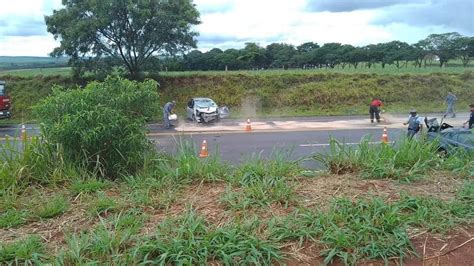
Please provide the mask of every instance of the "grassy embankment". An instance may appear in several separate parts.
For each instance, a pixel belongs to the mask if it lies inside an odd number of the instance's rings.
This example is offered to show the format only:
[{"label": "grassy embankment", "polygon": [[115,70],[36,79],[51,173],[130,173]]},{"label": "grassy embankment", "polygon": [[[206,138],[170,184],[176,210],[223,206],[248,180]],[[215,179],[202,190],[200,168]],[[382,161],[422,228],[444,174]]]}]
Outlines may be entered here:
[{"label": "grassy embankment", "polygon": [[[472,154],[459,151],[447,158],[438,157],[435,143],[401,140],[395,145],[370,145],[367,139],[356,149],[341,145],[332,140],[330,152],[327,156],[316,155],[306,159],[321,161],[327,168],[322,172],[305,171],[285,152],[275,151],[269,159],[252,156],[238,166],[227,165],[215,155],[202,159],[197,156],[197,150],[188,142],[178,140],[176,154],[160,154],[146,137],[144,129],[146,119],[156,112],[156,85],[152,80],[140,83],[111,78],[101,83],[90,83],[82,90],[57,90],[34,110],[42,115],[43,135],[21,143],[16,140],[6,140],[0,144],[0,247],[0,264],[50,264],[63,265],[112,263],[119,265],[152,264],[232,264],[318,263],[339,260],[348,265],[367,260],[393,261],[416,260],[414,253],[424,257],[434,255],[418,244],[421,237],[441,239],[463,232],[473,233],[474,165]],[[458,239],[464,242],[467,235],[457,235]]]},{"label": "grassy embankment", "polygon": [[[25,155],[16,154],[10,170],[20,175],[33,174],[30,178],[20,178],[11,186],[0,191],[0,263],[52,263],[63,265],[94,263],[136,264],[140,263],[189,264],[221,263],[226,265],[241,264],[309,263],[314,264],[339,260],[348,265],[363,261],[417,261],[437,254],[418,243],[428,245],[457,235],[461,242],[466,241],[463,231],[473,234],[474,202],[474,168],[472,157],[462,153],[444,160],[435,155],[435,146],[414,142],[402,141],[398,147],[369,145],[365,141],[354,153],[350,148],[333,143],[331,157],[314,157],[329,166],[325,172],[310,172],[299,168],[296,162],[287,160],[287,154],[277,151],[269,161],[255,156],[237,167],[228,166],[214,156],[204,160],[196,157],[196,149],[182,141],[176,157],[160,154],[149,156],[141,171],[111,181],[98,178],[90,173],[64,169],[65,165],[47,156],[40,161],[48,175],[35,176],[28,167],[28,158],[35,158],[34,151],[27,146]],[[449,250],[459,243],[446,240]],[[54,171],[51,167],[63,165]],[[10,153],[2,153],[9,158]]]},{"label": "grassy embankment", "polygon": [[[372,97],[381,97],[386,104],[386,111],[393,113],[405,113],[414,106],[421,112],[444,112],[443,100],[448,91],[453,91],[459,98],[457,110],[467,110],[467,106],[474,97],[474,71],[463,72],[457,67],[442,69],[431,67],[430,71],[444,71],[449,73],[407,73],[402,70],[398,73],[393,70],[379,74],[371,73],[352,73],[348,70],[267,71],[253,72],[249,71],[227,72],[198,72],[164,73],[156,78],[162,86],[158,89],[163,102],[172,99],[178,100],[178,111],[183,110],[188,99],[197,96],[210,96],[219,104],[231,106],[233,117],[272,116],[348,115],[366,114],[368,104]],[[34,120],[30,107],[49,94],[52,84],[74,87],[75,82],[68,76],[53,76],[43,75],[23,77],[12,75],[0,76],[0,80],[7,80],[13,100],[14,122]]]}]

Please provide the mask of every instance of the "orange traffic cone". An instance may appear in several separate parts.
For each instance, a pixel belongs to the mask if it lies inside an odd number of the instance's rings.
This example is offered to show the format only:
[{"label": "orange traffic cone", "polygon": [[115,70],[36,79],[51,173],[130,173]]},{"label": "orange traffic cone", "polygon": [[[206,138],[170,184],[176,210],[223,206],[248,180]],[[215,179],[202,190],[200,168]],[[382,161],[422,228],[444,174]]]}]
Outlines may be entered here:
[{"label": "orange traffic cone", "polygon": [[203,158],[208,157],[209,153],[208,155],[208,150],[207,141],[205,140],[204,139],[201,146],[201,150],[199,156],[201,158]]},{"label": "orange traffic cone", "polygon": [[252,131],[250,120],[250,119],[247,120],[247,124],[245,130],[245,131],[249,132]]},{"label": "orange traffic cone", "polygon": [[23,124],[21,127],[21,138],[24,143],[27,139],[27,133],[25,125]]},{"label": "orange traffic cone", "polygon": [[381,140],[382,143],[387,143],[389,142],[388,138],[388,134],[387,129],[385,126],[384,128]]}]

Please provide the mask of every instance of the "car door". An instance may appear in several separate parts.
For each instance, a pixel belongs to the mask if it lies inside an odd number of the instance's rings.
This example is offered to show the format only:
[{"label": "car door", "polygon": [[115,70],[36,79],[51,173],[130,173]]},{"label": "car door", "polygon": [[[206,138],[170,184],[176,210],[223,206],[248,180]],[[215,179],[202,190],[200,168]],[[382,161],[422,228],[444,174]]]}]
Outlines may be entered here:
[{"label": "car door", "polygon": [[187,104],[186,111],[186,115],[188,119],[193,119],[194,111],[194,101],[192,98]]}]

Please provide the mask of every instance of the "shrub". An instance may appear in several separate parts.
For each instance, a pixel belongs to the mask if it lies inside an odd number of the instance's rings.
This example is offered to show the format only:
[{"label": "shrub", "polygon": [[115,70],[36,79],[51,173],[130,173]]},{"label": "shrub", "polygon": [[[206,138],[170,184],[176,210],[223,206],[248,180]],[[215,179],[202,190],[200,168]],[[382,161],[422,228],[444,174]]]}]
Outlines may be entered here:
[{"label": "shrub", "polygon": [[76,162],[83,162],[89,170],[97,170],[103,176],[115,178],[125,173],[133,173],[139,168],[143,161],[143,153],[151,147],[145,136],[145,122],[157,112],[157,104],[156,81],[146,81],[141,83],[115,78],[108,78],[103,82],[93,82],[87,85],[84,89],[66,90],[60,87],[53,88],[53,93],[39,104],[35,109],[41,123],[41,129],[46,140],[50,143],[57,143],[63,146],[66,159]]}]

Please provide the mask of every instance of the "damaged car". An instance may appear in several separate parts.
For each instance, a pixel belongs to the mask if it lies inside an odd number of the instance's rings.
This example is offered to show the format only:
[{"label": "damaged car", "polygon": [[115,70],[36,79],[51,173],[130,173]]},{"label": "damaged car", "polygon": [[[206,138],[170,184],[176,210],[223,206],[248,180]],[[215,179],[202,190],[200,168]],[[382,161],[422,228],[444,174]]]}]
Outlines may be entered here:
[{"label": "damaged car", "polygon": [[425,123],[428,129],[427,136],[428,141],[439,141],[439,152],[446,154],[452,153],[455,149],[463,149],[468,152],[474,152],[474,130],[462,128],[456,128],[446,123],[441,122],[441,125],[436,118],[429,119],[425,118]]},{"label": "damaged car", "polygon": [[227,106],[219,107],[212,99],[208,98],[203,98],[199,97],[197,98],[193,98],[187,102],[186,113],[187,119],[191,120],[198,123],[204,123],[215,122],[221,119],[229,116],[229,109]]}]

